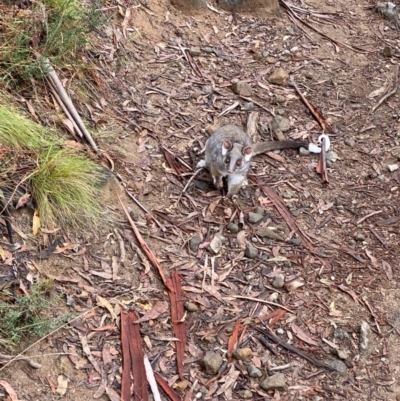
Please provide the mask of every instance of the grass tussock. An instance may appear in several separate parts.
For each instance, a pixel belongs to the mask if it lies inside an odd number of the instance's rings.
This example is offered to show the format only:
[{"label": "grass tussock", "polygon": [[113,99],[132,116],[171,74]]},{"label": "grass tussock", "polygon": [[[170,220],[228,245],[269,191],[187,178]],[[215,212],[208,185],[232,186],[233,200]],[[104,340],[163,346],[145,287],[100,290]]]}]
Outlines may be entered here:
[{"label": "grass tussock", "polygon": [[69,315],[65,314],[58,316],[55,315],[57,302],[61,299],[61,295],[54,296],[53,282],[50,280],[45,281],[38,281],[31,287],[27,294],[13,295],[9,290],[2,290],[0,300],[0,344],[6,348],[14,348],[20,341],[43,337],[64,323],[68,321]]},{"label": "grass tussock", "polygon": [[50,58],[53,66],[60,67],[69,66],[72,61],[76,59],[77,52],[87,44],[88,33],[101,24],[100,13],[95,9],[101,2],[94,2],[91,8],[84,7],[76,0],[42,0],[42,1],[29,2],[28,8],[20,8],[17,12],[11,7],[0,9],[0,51],[1,55],[0,62],[1,75],[6,82],[15,84],[28,81],[33,78],[43,77],[47,72],[43,65],[45,59]]},{"label": "grass tussock", "polygon": [[10,108],[0,107],[0,157],[5,161],[0,167],[0,189],[7,188],[8,193],[15,193],[15,189],[19,187],[32,194],[32,200],[38,212],[42,225],[55,224],[77,228],[84,228],[88,222],[95,224],[102,215],[103,209],[101,193],[101,183],[104,177],[104,169],[81,153],[74,149],[62,147],[60,140],[54,140],[54,133],[35,123],[23,117]]}]

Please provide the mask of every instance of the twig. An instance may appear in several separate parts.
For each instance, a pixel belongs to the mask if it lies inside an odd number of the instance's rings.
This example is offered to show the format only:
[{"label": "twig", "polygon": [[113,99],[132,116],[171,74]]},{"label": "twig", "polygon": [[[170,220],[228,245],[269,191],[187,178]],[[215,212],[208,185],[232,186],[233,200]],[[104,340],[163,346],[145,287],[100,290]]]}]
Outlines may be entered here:
[{"label": "twig", "polygon": [[200,173],[199,172],[203,170],[203,168],[199,168],[201,169],[196,170],[188,181],[184,188],[183,189],[181,195],[182,197],[182,194],[186,192],[187,189],[196,176]]},{"label": "twig", "polygon": [[382,213],[382,210],[378,210],[378,211],[371,212],[371,213],[363,217],[356,222],[357,225],[361,223],[370,217],[374,215],[376,215]]},{"label": "twig", "polygon": [[[144,355],[144,365],[146,373],[147,380],[149,384],[152,391],[154,400],[157,401],[161,401],[161,397],[160,394],[154,374],[154,373],[148,358],[147,355]],[[140,383],[141,386],[144,383]]]},{"label": "twig", "polygon": [[125,190],[126,192],[131,199],[144,211],[150,216],[163,232],[167,231],[166,230],[165,226],[161,225],[163,224],[157,220],[139,201],[126,189]]},{"label": "twig", "polygon": [[264,110],[271,114],[272,116],[276,116],[274,115],[276,114],[267,108],[263,106],[263,105],[256,101],[251,98],[242,96],[238,96],[241,98],[248,101],[253,103]]},{"label": "twig", "polygon": [[125,256],[126,258],[125,246],[124,242],[117,228],[116,228],[113,230],[117,238],[119,244],[120,250],[120,254],[119,261],[123,266],[125,263]]},{"label": "twig", "polygon": [[244,299],[257,302],[264,303],[270,305],[276,306],[280,308],[284,309],[292,313],[294,313],[292,310],[281,305],[270,301],[268,301],[261,299],[250,297],[238,295],[231,295],[230,297],[241,299]]},{"label": "twig", "polygon": [[48,71],[48,78],[50,79],[62,101],[69,111],[76,123],[79,127],[83,134],[85,138],[95,151],[98,152],[98,149],[90,134],[87,130],[75,107],[72,102],[64,88],[57,74],[51,65],[48,59],[44,60],[44,65]]},{"label": "twig", "polygon": [[119,201],[124,212],[139,243],[144,252],[151,263],[158,271],[161,278],[165,286],[169,291],[173,292],[174,290],[166,276],[162,267],[154,254],[150,249],[147,244],[142,237],[134,222],[130,216],[125,206],[122,202],[121,198],[118,196]]},{"label": "twig", "polygon": [[393,89],[383,96],[374,107],[371,108],[371,113],[374,113],[383,103],[386,100],[391,96],[397,92],[398,88],[398,81],[399,67],[397,64],[394,69],[394,85]]}]

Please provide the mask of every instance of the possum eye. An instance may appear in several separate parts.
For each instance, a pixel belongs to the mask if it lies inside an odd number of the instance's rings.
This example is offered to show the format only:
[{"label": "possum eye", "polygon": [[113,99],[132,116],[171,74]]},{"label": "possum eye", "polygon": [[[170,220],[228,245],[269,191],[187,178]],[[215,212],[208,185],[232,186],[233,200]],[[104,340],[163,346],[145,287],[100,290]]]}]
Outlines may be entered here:
[{"label": "possum eye", "polygon": [[226,164],[229,164],[230,162],[230,157],[229,156],[224,159],[226,160],[224,160]]},{"label": "possum eye", "polygon": [[243,161],[239,160],[236,162],[236,166],[239,167],[241,166],[242,162]]}]

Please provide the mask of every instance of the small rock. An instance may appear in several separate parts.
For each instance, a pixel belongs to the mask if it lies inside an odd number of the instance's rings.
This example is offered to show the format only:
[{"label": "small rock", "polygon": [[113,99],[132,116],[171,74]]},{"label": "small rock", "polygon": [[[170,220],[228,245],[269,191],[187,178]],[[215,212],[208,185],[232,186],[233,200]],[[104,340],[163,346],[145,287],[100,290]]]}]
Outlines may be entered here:
[{"label": "small rock", "polygon": [[254,103],[252,102],[248,102],[244,104],[242,108],[243,111],[250,111],[254,110]]},{"label": "small rock", "polygon": [[282,195],[283,198],[286,199],[292,199],[292,197],[293,197],[291,192],[287,191],[284,191]]},{"label": "small rock", "polygon": [[200,309],[198,307],[195,303],[189,302],[188,301],[184,303],[184,305],[185,309],[189,312],[196,312]]},{"label": "small rock", "polygon": [[231,232],[232,233],[237,233],[239,232],[239,228],[238,224],[232,222],[227,225],[227,230]]},{"label": "small rock", "polygon": [[[277,110],[276,108],[276,113],[277,115],[282,116],[285,114],[285,110],[282,108],[278,108]],[[290,120],[289,123],[290,125]]]},{"label": "small rock", "polygon": [[355,240],[360,242],[365,240],[365,236],[361,233],[356,233],[354,236],[354,238]]},{"label": "small rock", "polygon": [[277,334],[279,335],[283,335],[284,334],[284,330],[282,328],[278,328],[276,331]]},{"label": "small rock", "polygon": [[399,166],[396,164],[391,164],[393,165],[388,165],[388,168],[390,172],[391,172],[395,171],[399,169]]},{"label": "small rock", "polygon": [[260,369],[259,369],[255,366],[253,364],[249,364],[247,367],[247,369],[249,376],[254,378],[258,378],[262,377],[262,373]]},{"label": "small rock", "polygon": [[247,348],[239,348],[234,351],[233,356],[235,358],[243,361],[248,359],[253,356],[253,354],[251,348],[245,347]]},{"label": "small rock", "polygon": [[302,243],[301,239],[297,238],[292,238],[286,242],[291,245],[300,246]]},{"label": "small rock", "polygon": [[268,238],[283,241],[283,238],[274,232],[274,231],[267,227],[265,227],[258,229],[256,232],[257,235],[263,238],[265,237]]},{"label": "small rock", "polygon": [[133,221],[137,222],[139,219],[139,215],[135,210],[131,210],[129,213],[129,214]]},{"label": "small rock", "polygon": [[212,253],[217,254],[219,253],[225,241],[225,237],[221,234],[217,233],[213,238],[207,247],[207,250]]},{"label": "small rock", "polygon": [[214,375],[218,373],[219,368],[221,367],[223,362],[223,358],[221,356],[218,352],[208,351],[207,351],[203,359],[203,363],[206,373],[210,375]]},{"label": "small rock", "polygon": [[314,78],[314,74],[312,72],[308,71],[305,72],[305,76],[307,79],[311,79],[310,80]]},{"label": "small rock", "polygon": [[337,355],[340,359],[344,360],[348,359],[348,358],[350,354],[351,353],[347,350],[339,350],[341,349],[337,350]]},{"label": "small rock", "polygon": [[196,180],[195,183],[195,188],[196,188],[202,191],[209,191],[211,188],[210,184],[207,182],[199,180]]},{"label": "small rock", "polygon": [[257,61],[261,61],[263,58],[263,54],[260,52],[255,52],[253,56],[253,58]]},{"label": "small rock", "polygon": [[351,137],[347,138],[345,138],[344,143],[348,146],[350,147],[354,147],[355,145],[355,139]]},{"label": "small rock", "polygon": [[275,97],[276,104],[277,103],[282,104],[286,102],[286,97],[282,95],[278,95],[278,93]]},{"label": "small rock", "polygon": [[308,149],[301,147],[299,149],[299,155],[302,156],[306,156],[310,155],[310,151]]},{"label": "small rock", "polygon": [[258,206],[257,206],[254,211],[254,212],[258,214],[263,215],[265,214],[265,210],[262,207]]},{"label": "small rock", "polygon": [[336,152],[332,151],[328,151],[326,155],[326,160],[331,162],[334,163],[336,162],[338,158],[338,154]]},{"label": "small rock", "polygon": [[254,259],[257,258],[258,254],[258,249],[251,244],[248,244],[246,247],[245,252],[245,256],[250,259]]},{"label": "small rock", "polygon": [[276,115],[273,119],[271,124],[272,128],[274,131],[278,129],[283,132],[285,132],[289,130],[291,126],[290,120],[287,118],[280,115]]},{"label": "small rock", "polygon": [[395,53],[395,49],[388,46],[385,46],[382,52],[383,56],[386,57],[392,57]]},{"label": "small rock", "polygon": [[253,224],[258,222],[259,221],[263,218],[263,215],[261,214],[255,213],[253,212],[249,212],[248,217],[248,221]]},{"label": "small rock", "polygon": [[186,389],[188,386],[188,381],[184,380],[176,383],[175,384],[173,387],[178,393],[183,393]]},{"label": "small rock", "polygon": [[252,392],[249,390],[245,390],[247,389],[238,391],[238,395],[243,399],[251,399],[253,396]]},{"label": "small rock", "polygon": [[333,359],[325,362],[330,365],[335,371],[342,375],[346,374],[347,372],[347,368],[344,362],[338,359]]},{"label": "small rock", "polygon": [[289,79],[289,73],[285,70],[282,68],[277,68],[268,78],[268,82],[278,85],[285,85],[288,83]]},{"label": "small rock", "polygon": [[193,56],[199,56],[201,55],[201,51],[200,47],[196,46],[194,46],[189,49],[189,53]]},{"label": "small rock", "polygon": [[212,336],[205,336],[204,339],[204,341],[210,344],[212,344],[216,343],[217,340],[216,337]]},{"label": "small rock", "polygon": [[[272,133],[273,133],[274,138],[279,141],[284,141],[286,140],[285,136],[281,130],[277,128],[275,128]],[[278,151],[274,151],[276,152],[280,152],[279,149]]]},{"label": "small rock", "polygon": [[234,93],[240,96],[248,97],[252,95],[252,90],[251,86],[247,83],[243,81],[238,81],[232,85],[232,89]]},{"label": "small rock", "polygon": [[253,243],[257,243],[258,241],[257,237],[252,237],[251,240]]},{"label": "small rock", "polygon": [[278,275],[273,279],[272,286],[275,288],[279,289],[284,287],[284,276],[282,275]]},{"label": "small rock", "polygon": [[369,325],[366,321],[362,321],[361,323],[360,330],[360,343],[359,341],[360,349],[360,353],[365,355],[370,353],[370,350],[372,338],[372,331]]},{"label": "small rock", "polygon": [[190,239],[189,244],[189,248],[194,252],[196,252],[197,251],[199,246],[203,240],[199,233],[197,233]]},{"label": "small rock", "polygon": [[276,58],[271,56],[267,56],[266,59],[266,63],[269,64],[275,64],[277,62]]},{"label": "small rock", "polygon": [[267,391],[272,390],[284,390],[284,389],[286,385],[285,378],[284,374],[280,373],[277,373],[267,378],[260,383],[260,387],[265,390]]},{"label": "small rock", "polygon": [[206,86],[202,86],[201,89],[202,93],[207,94],[213,93],[212,92],[212,87],[208,85],[204,85]]}]

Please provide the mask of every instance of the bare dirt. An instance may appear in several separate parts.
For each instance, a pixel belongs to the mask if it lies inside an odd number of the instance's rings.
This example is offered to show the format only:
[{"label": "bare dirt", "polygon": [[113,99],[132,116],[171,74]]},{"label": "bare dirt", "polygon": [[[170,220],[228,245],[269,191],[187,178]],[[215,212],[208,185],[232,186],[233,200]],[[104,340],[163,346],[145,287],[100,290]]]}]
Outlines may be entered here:
[{"label": "bare dirt", "polygon": [[[87,104],[74,100],[90,126],[106,134],[95,139],[114,161],[116,174],[147,210],[166,227],[165,231],[127,196],[122,201],[138,214],[137,226],[167,272],[176,266],[182,278],[184,300],[194,303],[198,311],[186,313],[188,345],[185,359],[186,399],[232,400],[244,398],[243,390],[250,390],[254,400],[400,400],[400,301],[398,257],[400,212],[399,207],[399,170],[390,171],[388,166],[400,163],[400,115],[398,111],[399,92],[388,98],[374,113],[371,109],[385,93],[370,96],[376,89],[393,86],[395,66],[399,63],[400,40],[392,24],[368,7],[374,4],[366,1],[297,1],[293,4],[315,14],[297,14],[326,37],[299,23],[299,29],[282,9],[282,18],[265,20],[237,14],[237,26],[229,13],[205,12],[192,17],[178,13],[164,0],[129,5],[110,1],[104,13],[110,18],[109,24],[94,36],[93,44],[82,57],[93,65],[93,88]],[[41,273],[54,275],[57,289],[75,301],[62,307],[76,314],[89,312],[25,352],[43,367],[37,371],[21,360],[1,369],[1,377],[10,383],[21,400],[51,400],[61,398],[55,391],[59,375],[69,380],[65,400],[112,399],[113,392],[101,391],[100,383],[119,394],[121,379],[121,356],[118,317],[115,322],[106,307],[98,307],[98,295],[109,301],[117,315],[127,305],[142,313],[167,296],[157,272],[138,257],[135,239],[114,197],[115,225],[127,251],[124,264],[120,259],[122,249],[114,227],[105,226],[101,232],[63,238],[77,246],[38,264]],[[279,195],[315,249],[314,254],[301,242],[266,196],[252,180],[233,203],[214,189],[208,172],[202,172],[182,196],[182,190],[191,174],[179,174],[166,160],[160,147],[166,148],[193,168],[200,158],[194,150],[202,147],[213,129],[229,122],[245,126],[249,112],[243,109],[248,101],[234,94],[230,85],[240,79],[251,85],[255,111],[260,112],[260,127],[267,127],[277,113],[289,119],[292,127],[284,135],[298,139],[315,138],[322,130],[291,85],[272,85],[267,79],[277,67],[288,71],[304,95],[332,125],[331,142],[338,159],[328,169],[329,185],[315,171],[318,155],[300,156],[297,151],[283,151],[278,157],[258,156],[250,172]],[[237,348],[252,348],[250,360],[232,359],[218,376],[207,376],[200,362],[208,349],[225,355],[234,324],[240,318],[243,325],[261,320],[283,341],[319,360],[337,366],[335,371],[326,370],[272,343],[276,354],[262,346],[259,333],[247,326]],[[173,387],[179,382],[176,370],[172,327],[168,312],[142,325],[143,346],[155,370]],[[260,224],[249,224],[247,217],[259,205],[266,210],[261,224],[273,229],[283,240],[261,238],[255,234]],[[287,384],[280,390],[262,390],[260,382],[277,372],[283,373]],[[205,248],[218,231],[227,239],[217,256]],[[82,336],[87,339],[91,353],[101,370],[97,371],[82,350]],[[362,321],[372,329],[366,349],[362,349]],[[196,234],[202,235],[201,250],[191,251],[188,241]],[[256,259],[247,258],[242,247],[251,244],[259,250]],[[251,378],[246,371],[250,363],[261,370],[262,378]],[[228,222],[237,223],[239,234],[227,231]],[[43,109],[40,98],[32,98],[33,108]],[[285,286],[276,286],[275,276],[283,276]],[[382,53],[386,45],[395,51],[388,57]],[[79,88],[80,83],[72,79],[71,88]],[[262,319],[278,309],[280,315]],[[272,136],[261,130],[264,141]],[[238,106],[223,114],[236,101]],[[257,303],[257,298],[274,304]]]}]

